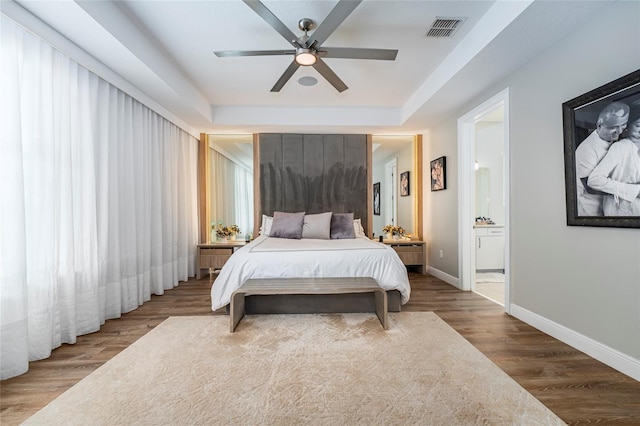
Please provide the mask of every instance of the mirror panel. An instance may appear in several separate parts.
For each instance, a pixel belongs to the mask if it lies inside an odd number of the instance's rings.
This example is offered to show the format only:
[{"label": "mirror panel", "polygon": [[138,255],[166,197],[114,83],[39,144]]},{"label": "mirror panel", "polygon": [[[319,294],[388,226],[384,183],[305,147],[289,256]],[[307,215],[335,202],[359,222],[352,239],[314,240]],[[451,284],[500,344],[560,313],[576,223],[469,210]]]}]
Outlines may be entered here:
[{"label": "mirror panel", "polygon": [[209,134],[207,139],[208,145],[208,184],[207,205],[208,217],[207,222],[209,230],[207,235],[209,242],[217,240],[212,227],[236,225],[241,229],[238,238],[242,238],[253,232],[253,136],[249,134]]},{"label": "mirror panel", "polygon": [[476,217],[484,217],[488,218],[491,216],[490,207],[490,170],[486,167],[479,167],[476,171]]},{"label": "mirror panel", "polygon": [[[390,224],[403,227],[408,234],[420,238],[419,219],[417,211],[420,190],[421,190],[420,173],[416,154],[419,142],[414,135],[386,136],[372,135],[372,175],[374,191],[374,210],[372,231],[376,237],[382,234],[382,230],[385,225]],[[375,201],[378,196],[380,201]],[[404,177],[408,178],[403,181]]]}]

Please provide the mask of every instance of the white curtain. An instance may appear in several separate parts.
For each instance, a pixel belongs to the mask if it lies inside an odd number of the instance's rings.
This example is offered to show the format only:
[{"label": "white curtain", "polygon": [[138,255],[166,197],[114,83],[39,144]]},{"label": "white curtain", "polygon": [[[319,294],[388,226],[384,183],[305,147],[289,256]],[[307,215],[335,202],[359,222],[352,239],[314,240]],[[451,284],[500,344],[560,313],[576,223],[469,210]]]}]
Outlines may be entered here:
[{"label": "white curtain", "polygon": [[209,149],[211,198],[210,196],[210,211],[212,224],[217,225],[221,224],[226,225],[237,224],[241,231],[241,235],[252,233],[253,227],[253,176],[252,172],[230,160],[214,149]]},{"label": "white curtain", "polygon": [[194,274],[197,237],[197,140],[135,100],[66,57],[6,17],[1,15],[0,178],[0,294],[1,379],[12,377],[28,371],[28,362],[48,357],[53,349],[64,343],[74,343],[78,335],[97,331],[105,320],[135,309],[155,294],[161,294]]}]

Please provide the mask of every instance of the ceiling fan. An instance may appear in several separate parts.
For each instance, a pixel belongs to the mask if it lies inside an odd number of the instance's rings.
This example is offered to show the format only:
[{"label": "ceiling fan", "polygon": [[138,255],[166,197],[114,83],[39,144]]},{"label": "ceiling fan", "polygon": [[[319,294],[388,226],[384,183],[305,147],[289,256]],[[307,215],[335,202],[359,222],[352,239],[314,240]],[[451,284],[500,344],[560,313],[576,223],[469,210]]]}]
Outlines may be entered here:
[{"label": "ceiling fan", "polygon": [[321,58],[369,59],[380,60],[395,60],[398,50],[384,49],[323,47],[322,44],[363,0],[339,0],[336,5],[322,23],[320,23],[310,36],[306,33],[316,25],[310,18],[304,18],[299,21],[298,28],[304,32],[304,36],[298,37],[277,18],[265,5],[258,0],[242,0],[254,11],[288,41],[295,48],[291,50],[230,51],[215,51],[215,55],[219,57],[246,56],[293,55],[294,58],[292,62],[272,88],[270,92],[279,92],[300,66],[313,66],[338,92],[342,92],[348,88],[344,82],[336,75]]}]

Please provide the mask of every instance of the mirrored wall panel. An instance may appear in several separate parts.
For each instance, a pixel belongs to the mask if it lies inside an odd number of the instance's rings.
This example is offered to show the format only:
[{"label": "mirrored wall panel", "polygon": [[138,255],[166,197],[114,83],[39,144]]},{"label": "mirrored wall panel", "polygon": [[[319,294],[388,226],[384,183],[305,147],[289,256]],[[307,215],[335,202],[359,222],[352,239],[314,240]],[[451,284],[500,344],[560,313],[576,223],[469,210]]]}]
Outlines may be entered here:
[{"label": "mirrored wall panel", "polygon": [[418,220],[416,209],[416,201],[419,189],[418,178],[420,174],[416,169],[416,139],[414,135],[389,136],[380,136],[372,135],[373,199],[373,232],[376,237],[383,234],[383,228],[387,225],[401,226],[410,235],[419,237]]}]

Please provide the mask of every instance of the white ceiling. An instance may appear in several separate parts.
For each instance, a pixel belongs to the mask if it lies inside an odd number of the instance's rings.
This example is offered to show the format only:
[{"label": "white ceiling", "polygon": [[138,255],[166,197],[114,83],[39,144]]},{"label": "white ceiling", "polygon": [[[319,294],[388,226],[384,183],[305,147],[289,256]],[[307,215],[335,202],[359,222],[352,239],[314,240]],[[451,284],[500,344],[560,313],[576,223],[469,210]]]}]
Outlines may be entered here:
[{"label": "white ceiling", "polygon": [[[219,50],[259,50],[290,49],[291,45],[242,1],[149,1],[145,0],[99,1],[43,1],[17,0],[19,4],[98,60],[88,68],[101,75],[100,66],[121,77],[139,97],[148,99],[185,123],[196,133],[311,132],[343,132],[389,134],[412,134],[429,128],[495,84],[594,15],[607,1],[397,1],[363,0],[322,46],[399,49],[396,61],[329,59],[324,60],[350,89],[340,94],[311,67],[301,67],[279,93],[270,93],[271,88],[292,60],[291,56],[218,58],[212,52]],[[263,0],[264,4],[296,34],[303,34],[296,26],[299,19],[307,17],[320,24],[336,4],[336,0],[287,1]],[[468,19],[452,38],[442,39],[424,37],[436,17],[463,17]],[[297,83],[301,76],[314,76],[319,80],[317,85],[309,87]]]}]

